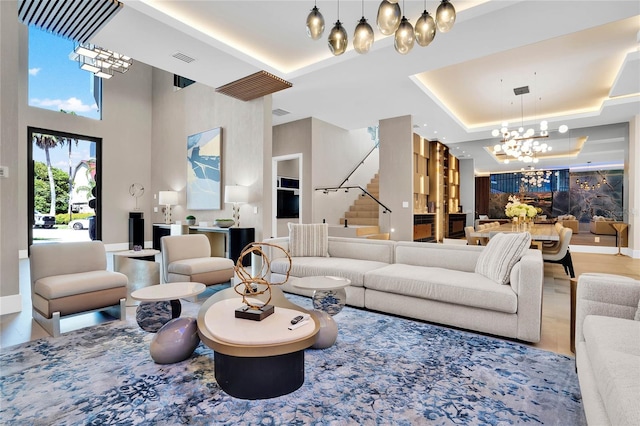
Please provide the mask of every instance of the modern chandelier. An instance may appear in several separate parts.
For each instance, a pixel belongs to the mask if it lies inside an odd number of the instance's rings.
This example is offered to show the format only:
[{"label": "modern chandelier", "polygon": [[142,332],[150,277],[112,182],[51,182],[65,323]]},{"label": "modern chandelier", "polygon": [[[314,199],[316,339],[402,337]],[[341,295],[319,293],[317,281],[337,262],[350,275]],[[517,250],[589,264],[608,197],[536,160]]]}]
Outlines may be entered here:
[{"label": "modern chandelier", "polygon": [[521,182],[526,185],[530,188],[535,187],[540,188],[546,183],[550,183],[550,177],[553,171],[547,170],[548,171],[534,170],[532,166],[531,168],[525,171],[522,168],[521,175]]},{"label": "modern chandelier", "polygon": [[600,185],[606,185],[607,183],[606,177],[603,177],[602,180],[594,184],[590,184],[587,180],[581,181],[578,177],[576,180],[576,185],[582,190],[588,191],[598,189],[602,186]]},{"label": "modern chandelier", "polygon": [[72,60],[78,60],[81,69],[94,73],[95,76],[105,79],[110,79],[115,71],[120,73],[124,73],[128,71],[133,62],[130,57],[87,43],[79,43],[74,49],[70,56]]},{"label": "modern chandelier", "polygon": [[[424,11],[416,22],[415,28],[404,15],[397,0],[382,0],[378,9],[376,23],[379,30],[385,36],[394,35],[394,49],[401,54],[407,54],[413,47],[416,42],[422,47],[427,46],[433,41],[437,30],[444,33],[449,31],[455,23],[456,13],[454,6],[447,0],[442,0],[437,9],[435,19],[426,11],[426,0],[424,2]],[[364,15],[364,0],[362,0],[362,16],[357,25],[354,32],[353,46],[355,51],[360,54],[366,54],[374,43],[374,32]],[[338,18],[331,31],[328,38],[329,49],[334,56],[343,55],[348,45],[348,35],[339,18],[339,0],[338,1]],[[307,35],[314,40],[318,40],[322,36],[325,26],[324,18],[314,1],[314,6],[307,18],[306,23]]]},{"label": "modern chandelier", "polygon": [[[549,138],[549,133],[548,122],[545,120],[540,121],[538,132],[531,127],[525,130],[524,125],[524,107],[522,95],[530,93],[529,86],[524,86],[513,89],[516,96],[520,96],[521,104],[521,125],[516,129],[509,129],[509,123],[503,122],[500,129],[493,129],[492,136],[496,137],[501,136],[501,141],[493,147],[494,154],[504,153],[507,157],[503,162],[507,164],[513,159],[526,163],[538,163],[538,154],[550,152],[553,148],[547,143],[538,140]],[[568,132],[568,126],[562,124],[558,129],[559,134]]]}]

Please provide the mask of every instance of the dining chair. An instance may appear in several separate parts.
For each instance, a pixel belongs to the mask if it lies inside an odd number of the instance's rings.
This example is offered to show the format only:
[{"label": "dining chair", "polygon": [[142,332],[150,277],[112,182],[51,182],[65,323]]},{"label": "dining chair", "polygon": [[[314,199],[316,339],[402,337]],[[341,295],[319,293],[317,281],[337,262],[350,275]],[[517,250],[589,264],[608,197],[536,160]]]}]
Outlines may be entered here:
[{"label": "dining chair", "polygon": [[470,234],[475,231],[473,226],[468,226],[464,228],[465,234],[465,236],[467,240],[467,244],[470,245],[481,245],[481,241],[480,243],[481,238],[477,237],[472,237]]},{"label": "dining chair", "polygon": [[562,264],[566,273],[572,278],[575,278],[575,275],[572,260],[569,248],[569,245],[573,231],[569,228],[563,227],[560,233],[559,241],[552,247],[543,247],[542,254],[544,262],[555,263]]}]

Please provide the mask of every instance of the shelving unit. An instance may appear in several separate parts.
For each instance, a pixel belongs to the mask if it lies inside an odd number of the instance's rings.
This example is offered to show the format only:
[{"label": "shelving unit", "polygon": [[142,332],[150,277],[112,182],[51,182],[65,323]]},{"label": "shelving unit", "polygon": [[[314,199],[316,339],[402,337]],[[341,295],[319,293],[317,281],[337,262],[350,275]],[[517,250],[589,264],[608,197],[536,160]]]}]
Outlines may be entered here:
[{"label": "shelving unit", "polygon": [[430,187],[429,182],[429,141],[420,137],[418,134],[413,134],[413,166],[414,170],[413,189],[413,206],[414,214],[419,214],[426,213],[428,208],[427,205],[429,191]]}]

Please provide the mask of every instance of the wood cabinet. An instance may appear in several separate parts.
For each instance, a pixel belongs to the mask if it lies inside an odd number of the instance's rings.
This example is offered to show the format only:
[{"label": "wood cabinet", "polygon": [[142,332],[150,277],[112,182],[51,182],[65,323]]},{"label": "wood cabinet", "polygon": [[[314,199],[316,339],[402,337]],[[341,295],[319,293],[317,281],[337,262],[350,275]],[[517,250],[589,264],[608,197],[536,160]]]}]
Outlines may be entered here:
[{"label": "wood cabinet", "polygon": [[[413,134],[413,165],[414,177],[413,182],[414,240],[440,242],[446,237],[451,238],[457,238],[464,235],[464,222],[458,214],[460,207],[460,183],[459,160],[449,152],[449,148],[438,141],[430,141]],[[423,237],[426,230],[424,218],[419,217],[428,214],[432,214],[429,224],[431,233],[430,238]],[[462,224],[462,230],[458,229]]]}]

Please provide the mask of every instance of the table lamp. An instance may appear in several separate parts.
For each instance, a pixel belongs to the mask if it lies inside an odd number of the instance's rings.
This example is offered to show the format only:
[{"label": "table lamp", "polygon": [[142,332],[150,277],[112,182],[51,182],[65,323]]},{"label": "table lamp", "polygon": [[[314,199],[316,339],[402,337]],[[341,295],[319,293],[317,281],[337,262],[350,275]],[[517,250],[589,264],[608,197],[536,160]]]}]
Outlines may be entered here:
[{"label": "table lamp", "polygon": [[238,227],[240,226],[240,222],[239,205],[243,203],[247,203],[249,200],[249,188],[245,186],[237,185],[226,185],[225,188],[225,195],[224,199],[225,203],[233,203],[233,218],[235,222],[235,226]]},{"label": "table lamp", "polygon": [[171,224],[171,205],[178,205],[178,193],[175,191],[159,191],[159,197],[158,195],[160,205],[165,205],[164,213],[165,215],[165,224]]}]

